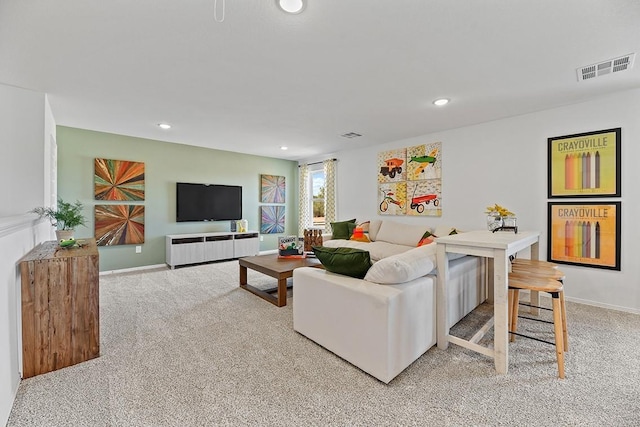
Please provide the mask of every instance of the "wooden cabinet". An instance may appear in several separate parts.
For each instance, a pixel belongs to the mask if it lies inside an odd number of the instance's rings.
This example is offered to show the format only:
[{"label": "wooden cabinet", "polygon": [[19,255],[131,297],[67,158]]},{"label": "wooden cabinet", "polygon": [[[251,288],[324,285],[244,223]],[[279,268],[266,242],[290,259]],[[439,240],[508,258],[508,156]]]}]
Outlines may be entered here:
[{"label": "wooden cabinet", "polygon": [[176,266],[229,259],[257,255],[259,251],[259,234],[256,232],[212,232],[210,233],[171,235],[166,235],[166,262],[172,269]]},{"label": "wooden cabinet", "polygon": [[23,379],[76,364],[99,356],[100,346],[99,323],[99,257],[95,239],[86,239],[83,247],[67,249],[60,248],[56,241],[44,242],[20,259],[22,324]]}]

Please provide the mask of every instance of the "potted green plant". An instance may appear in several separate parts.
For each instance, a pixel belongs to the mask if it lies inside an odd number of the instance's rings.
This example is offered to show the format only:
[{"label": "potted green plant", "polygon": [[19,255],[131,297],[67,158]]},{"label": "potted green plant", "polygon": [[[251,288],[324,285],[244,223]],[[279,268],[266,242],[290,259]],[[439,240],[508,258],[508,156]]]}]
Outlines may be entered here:
[{"label": "potted green plant", "polygon": [[65,202],[64,200],[58,199],[57,207],[39,207],[35,208],[31,211],[37,214],[41,217],[47,217],[53,226],[57,228],[56,233],[57,241],[74,239],[74,232],[76,227],[85,224],[85,218],[82,213],[83,206],[78,200],[74,203]]}]

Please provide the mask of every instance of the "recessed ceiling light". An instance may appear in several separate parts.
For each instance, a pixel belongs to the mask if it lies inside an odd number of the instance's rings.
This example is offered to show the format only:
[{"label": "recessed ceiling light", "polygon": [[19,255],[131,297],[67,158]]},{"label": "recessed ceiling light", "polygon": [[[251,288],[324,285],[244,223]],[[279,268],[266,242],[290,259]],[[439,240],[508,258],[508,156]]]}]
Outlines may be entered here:
[{"label": "recessed ceiling light", "polygon": [[277,0],[277,3],[282,10],[288,13],[295,14],[302,12],[305,6],[306,0]]},{"label": "recessed ceiling light", "polygon": [[171,128],[171,125],[166,123],[159,123],[158,126],[159,127],[164,130],[167,130]]},{"label": "recessed ceiling light", "polygon": [[286,146],[281,146],[280,149],[282,150],[286,150],[289,148]]},{"label": "recessed ceiling light", "polygon": [[439,99],[438,99],[434,101],[433,100],[433,104],[437,106],[443,106],[449,103],[449,99],[443,98]]}]

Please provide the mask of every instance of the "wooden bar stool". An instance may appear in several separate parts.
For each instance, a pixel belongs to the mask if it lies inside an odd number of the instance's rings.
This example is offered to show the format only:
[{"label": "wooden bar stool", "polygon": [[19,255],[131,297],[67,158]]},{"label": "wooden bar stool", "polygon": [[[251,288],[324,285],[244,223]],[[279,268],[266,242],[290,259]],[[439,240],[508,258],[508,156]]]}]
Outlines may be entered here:
[{"label": "wooden bar stool", "polygon": [[534,260],[518,258],[513,258],[511,261],[512,267],[517,265],[522,266],[536,267],[551,268],[558,268],[557,264],[546,261],[540,260]]},{"label": "wooden bar stool", "polygon": [[[535,267],[519,265],[514,265],[512,268],[512,273],[522,275],[526,275],[530,277],[541,278],[547,278],[559,281],[559,282],[563,283],[565,278],[565,274],[557,268],[551,268]],[[562,317],[563,341],[564,351],[568,351],[568,334],[566,314],[566,307],[565,303],[564,292],[560,292],[560,301]],[[546,307],[534,306],[536,308],[548,310]],[[512,334],[511,341],[515,338]],[[526,305],[531,307],[530,303]],[[523,303],[518,302],[518,304],[523,304]]]},{"label": "wooden bar stool", "polygon": [[[564,379],[564,350],[565,352],[563,325],[563,312],[560,295],[563,294],[563,285],[560,281],[550,278],[538,277],[525,273],[509,273],[509,317],[510,321],[509,330],[513,339],[516,335],[551,344],[555,344],[559,377]],[[519,292],[521,289],[531,291],[546,292],[550,294],[552,298],[553,316],[554,332],[555,342],[550,342],[526,335],[517,333],[517,328]]]}]

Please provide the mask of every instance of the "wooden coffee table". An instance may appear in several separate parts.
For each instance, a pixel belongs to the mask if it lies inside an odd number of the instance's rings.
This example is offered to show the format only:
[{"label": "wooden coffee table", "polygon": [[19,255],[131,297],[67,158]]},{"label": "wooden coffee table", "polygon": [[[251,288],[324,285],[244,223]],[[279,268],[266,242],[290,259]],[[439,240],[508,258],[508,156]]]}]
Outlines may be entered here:
[{"label": "wooden coffee table", "polygon": [[[287,286],[287,279],[292,277],[294,269],[301,267],[322,267],[321,263],[314,257],[295,259],[278,258],[278,254],[263,255],[246,257],[239,259],[240,273],[240,287],[254,294],[279,307],[286,306]],[[247,269],[251,269],[262,273],[277,279],[278,283],[277,287],[264,290],[259,289],[252,286],[247,283]]]}]

